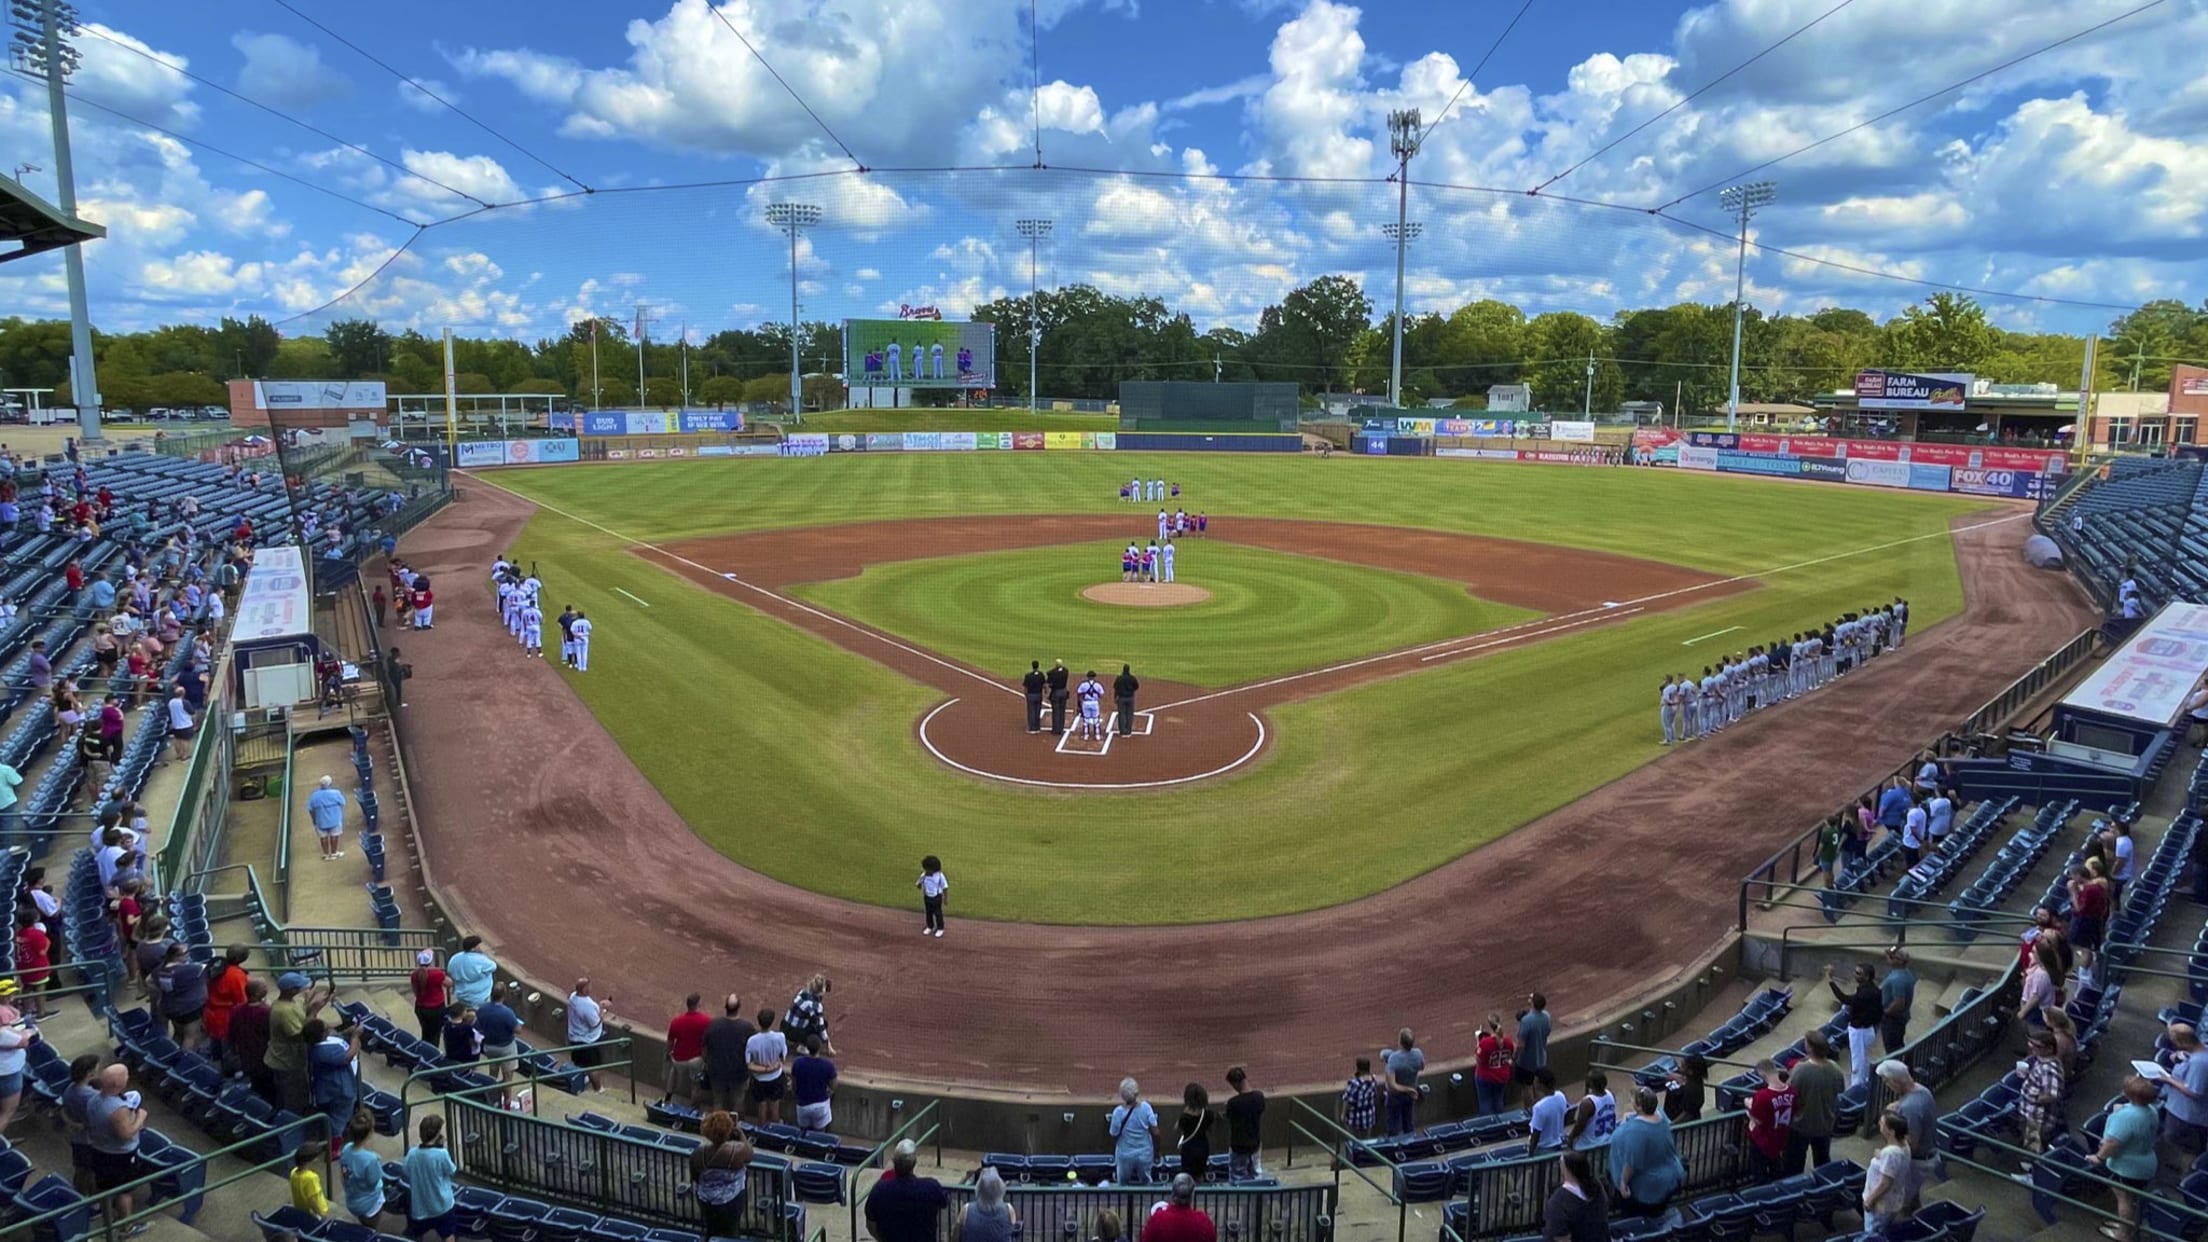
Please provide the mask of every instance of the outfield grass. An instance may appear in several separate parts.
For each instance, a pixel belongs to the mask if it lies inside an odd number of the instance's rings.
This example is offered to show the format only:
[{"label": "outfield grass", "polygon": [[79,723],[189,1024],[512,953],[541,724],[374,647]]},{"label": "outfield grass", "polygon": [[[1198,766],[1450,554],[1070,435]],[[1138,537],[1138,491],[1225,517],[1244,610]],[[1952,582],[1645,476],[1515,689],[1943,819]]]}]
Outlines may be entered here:
[{"label": "outfield grass", "polygon": [[1139,675],[1211,688],[1225,686],[1424,642],[1492,629],[1532,618],[1535,612],[1474,598],[1460,583],[1201,539],[1178,547],[1176,580],[1212,591],[1211,600],[1167,609],[1112,605],[1081,598],[1083,588],[1117,580],[1122,543],[1105,543],[883,563],[850,578],[801,586],[801,597],[979,668],[1018,672],[1031,659],[1064,659],[1076,672],[1131,663]]},{"label": "outfield grass", "polygon": [[802,425],[787,428],[792,431],[820,433],[864,432],[929,432],[952,431],[992,432],[1041,430],[1082,432],[1117,431],[1117,415],[997,409],[857,409],[807,414]]},{"label": "outfield grass", "polygon": [[[708,842],[751,868],[807,888],[870,903],[905,903],[922,853],[945,858],[958,916],[1104,924],[1236,919],[1329,905],[1389,887],[1460,855],[1657,757],[1656,682],[1683,667],[1682,640],[1737,624],[1748,634],[1791,632],[1848,608],[1903,594],[1919,627],[1953,616],[1962,602],[1947,522],[1978,505],[1968,499],[1647,471],[1347,459],[1043,453],[667,463],[501,473],[494,480],[634,539],[660,542],[721,531],[939,514],[1112,511],[1119,475],[1174,478],[1220,524],[1242,514],[1374,522],[1524,538],[1644,556],[1728,574],[1764,573],[1762,589],[1277,708],[1274,750],[1247,772],[1201,788],[1139,795],[1078,797],[977,782],[941,768],[914,743],[913,722],[939,694],[632,555],[601,531],[546,510],[530,523],[518,550],[598,622],[592,673],[572,683],[645,773]],[[667,730],[669,720],[713,721],[712,729]],[[1838,555],[1803,571],[1768,570]]]}]

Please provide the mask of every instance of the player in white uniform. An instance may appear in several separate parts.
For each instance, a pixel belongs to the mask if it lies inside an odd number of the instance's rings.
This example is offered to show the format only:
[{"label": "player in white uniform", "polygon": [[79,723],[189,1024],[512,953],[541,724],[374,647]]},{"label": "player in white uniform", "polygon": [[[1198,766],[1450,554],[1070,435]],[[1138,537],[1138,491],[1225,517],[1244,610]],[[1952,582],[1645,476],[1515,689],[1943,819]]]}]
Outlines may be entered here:
[{"label": "player in white uniform", "polygon": [[1156,537],[1161,541],[1168,536],[1169,515],[1161,508],[1156,515]]},{"label": "player in white uniform", "polygon": [[1175,544],[1169,539],[1160,550],[1160,559],[1158,563],[1161,571],[1161,581],[1168,583],[1175,582]]},{"label": "player in white uniform", "polygon": [[902,379],[901,346],[894,338],[886,347],[885,354],[887,377],[894,382]]},{"label": "player in white uniform", "polygon": [[570,631],[575,651],[575,668],[577,672],[587,671],[592,624],[584,613],[578,611]]},{"label": "player in white uniform", "polygon": [[1659,697],[1660,722],[1662,733],[1662,745],[1671,746],[1677,740],[1676,716],[1679,700],[1679,688],[1671,675],[1666,675],[1661,685]]},{"label": "player in white uniform", "polygon": [[943,345],[939,342],[932,344],[929,348],[930,372],[933,379],[940,380],[944,378],[944,361],[945,353]]},{"label": "player in white uniform", "polygon": [[1086,739],[1102,740],[1104,735],[1100,706],[1104,691],[1092,669],[1076,689],[1080,712],[1079,737]]},{"label": "player in white uniform", "polygon": [[1681,744],[1698,736],[1699,714],[1694,685],[1686,673],[1674,676],[1677,703],[1675,714],[1679,723],[1678,740]]},{"label": "player in white uniform", "polygon": [[533,601],[526,604],[522,610],[522,633],[521,640],[528,656],[542,659],[542,638],[543,616],[540,607]]}]

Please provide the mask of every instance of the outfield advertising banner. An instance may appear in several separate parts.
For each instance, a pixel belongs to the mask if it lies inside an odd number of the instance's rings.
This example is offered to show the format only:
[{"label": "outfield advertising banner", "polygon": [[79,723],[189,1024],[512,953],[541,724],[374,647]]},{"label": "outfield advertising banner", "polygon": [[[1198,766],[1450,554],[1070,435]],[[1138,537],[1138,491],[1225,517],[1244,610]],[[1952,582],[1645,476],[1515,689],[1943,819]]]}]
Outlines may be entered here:
[{"label": "outfield advertising banner", "polygon": [[1506,449],[1483,449],[1451,448],[1444,447],[1436,450],[1436,456],[1443,457],[1488,460],[1517,461],[1519,456],[1518,451]]},{"label": "outfield advertising banner", "polygon": [[1011,433],[993,432],[975,433],[975,449],[980,450],[1007,450],[1012,448]]},{"label": "outfield advertising banner", "polygon": [[779,455],[786,457],[811,457],[823,455],[830,451],[830,437],[824,434],[808,434],[787,435],[779,444]]},{"label": "outfield advertising banner", "polygon": [[1017,432],[1009,433],[1013,449],[1023,451],[1038,451],[1047,448],[1046,432]]},{"label": "outfield advertising banner", "polygon": [[1910,469],[1908,463],[1865,460],[1851,457],[1846,464],[1845,472],[1847,481],[1854,484],[1898,488],[1908,488],[1910,480]]},{"label": "outfield advertising banner", "polygon": [[842,323],[845,348],[844,373],[854,386],[953,389],[995,388],[993,324],[987,322],[890,319],[847,319]]},{"label": "outfield advertising banner", "polygon": [[1952,468],[1944,465],[1930,465],[1912,461],[1908,468],[1908,487],[1913,490],[1944,492],[1950,491]]},{"label": "outfield advertising banner", "polygon": [[586,436],[618,436],[627,434],[627,424],[626,415],[620,412],[587,412],[582,415],[581,433]]},{"label": "outfield advertising banner", "polygon": [[1719,450],[1711,447],[1691,444],[1680,444],[1677,450],[1679,468],[1715,471],[1718,467]]},{"label": "outfield advertising banner", "polygon": [[1847,474],[1845,462],[1815,458],[1798,458],[1800,477],[1833,482],[1847,482]]},{"label": "outfield advertising banner", "polygon": [[1112,451],[1117,449],[1117,432],[1097,432],[1095,436],[1095,448],[1101,451]]},{"label": "outfield advertising banner", "polygon": [[1394,434],[1401,436],[1430,437],[1435,434],[1436,420],[1429,418],[1398,417],[1395,421]]},{"label": "outfield advertising banner", "polygon": [[1595,441],[1595,424],[1590,421],[1575,421],[1553,420],[1550,424],[1550,438],[1557,441],[1591,443]]},{"label": "outfield advertising banner", "polygon": [[457,444],[457,465],[461,468],[478,468],[505,464],[505,443],[501,441],[464,441]]},{"label": "outfield advertising banner", "polygon": [[1721,450],[1716,451],[1716,467],[1720,472],[1750,474],[1774,477],[1798,477],[1800,473],[1800,459],[1794,457]]},{"label": "outfield advertising banner", "polygon": [[[1082,433],[1076,432],[1051,431],[1043,433],[1045,448],[1052,450],[1078,450],[1083,448]],[[1090,447],[1094,447],[1092,439]]]},{"label": "outfield advertising banner", "polygon": [[719,411],[683,410],[677,417],[677,426],[681,432],[689,433],[712,432],[739,432],[744,430],[744,417],[740,411]]},{"label": "outfield advertising banner", "polygon": [[669,433],[673,422],[665,411],[641,411],[625,413],[625,435],[660,435]]},{"label": "outfield advertising banner", "polygon": [[866,450],[870,452],[891,452],[902,451],[905,447],[905,433],[869,433],[864,436]]},{"label": "outfield advertising banner", "polygon": [[1920,374],[1883,370],[1865,370],[1857,374],[1854,387],[1858,408],[1868,410],[1963,411],[1975,376],[1967,373],[1942,373]]},{"label": "outfield advertising banner", "polygon": [[[572,438],[509,441],[509,461],[527,464],[564,464],[578,462],[580,458],[579,441]],[[519,451],[525,456],[515,456]]]}]

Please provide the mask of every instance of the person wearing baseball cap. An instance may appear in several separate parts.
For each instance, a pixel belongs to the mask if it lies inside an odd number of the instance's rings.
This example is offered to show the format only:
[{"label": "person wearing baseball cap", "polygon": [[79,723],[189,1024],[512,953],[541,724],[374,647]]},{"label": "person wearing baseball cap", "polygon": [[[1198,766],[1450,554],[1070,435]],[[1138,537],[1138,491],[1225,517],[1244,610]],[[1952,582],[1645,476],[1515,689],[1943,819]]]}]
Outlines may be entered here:
[{"label": "person wearing baseball cap", "polygon": [[308,1111],[309,1091],[304,1033],[307,1022],[330,1001],[335,986],[315,985],[304,972],[286,971],[277,977],[279,997],[270,1007],[270,1041],[263,1059],[276,1078],[284,1107],[303,1116]]},{"label": "person wearing baseball cap", "polygon": [[417,967],[410,976],[414,1010],[424,1041],[440,1045],[447,1012],[453,1000],[447,973],[436,965],[436,951],[425,947],[417,955]]}]

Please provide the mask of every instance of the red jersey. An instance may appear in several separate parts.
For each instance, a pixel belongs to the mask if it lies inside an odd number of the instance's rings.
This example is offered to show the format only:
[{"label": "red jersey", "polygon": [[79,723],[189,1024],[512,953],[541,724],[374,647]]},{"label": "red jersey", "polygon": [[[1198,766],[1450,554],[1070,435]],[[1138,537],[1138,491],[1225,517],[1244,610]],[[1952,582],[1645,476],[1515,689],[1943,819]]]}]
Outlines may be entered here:
[{"label": "red jersey", "polygon": [[2085,883],[2079,887],[2074,904],[2074,912],[2077,916],[2094,919],[2105,919],[2109,909],[2109,889],[2105,882],[2096,880]]},{"label": "red jersey", "polygon": [[413,594],[413,605],[416,610],[429,609],[433,604],[433,593],[427,588],[416,590]]},{"label": "red jersey", "polygon": [[1217,1235],[1216,1226],[1207,1213],[1194,1207],[1182,1207],[1170,1203],[1153,1213],[1143,1225],[1141,1231],[1145,1242],[1216,1242]]},{"label": "red jersey", "polygon": [[51,941],[46,933],[35,923],[30,926],[19,929],[16,936],[16,967],[24,984],[34,986],[45,983],[49,975]]},{"label": "red jersey", "polygon": [[670,1059],[680,1062],[702,1058],[705,1033],[711,1020],[703,1011],[687,1010],[671,1019],[668,1031],[668,1048]]},{"label": "red jersey", "polygon": [[1748,1132],[1750,1140],[1766,1158],[1778,1159],[1783,1156],[1788,1143],[1796,1094],[1790,1084],[1775,1088],[1767,1086],[1759,1088],[1752,1097],[1748,1109]]},{"label": "red jersey", "polygon": [[65,580],[67,589],[73,592],[82,589],[85,581],[84,572],[80,564],[72,561],[65,569]]},{"label": "red jersey", "polygon": [[1475,1080],[1493,1083],[1507,1082],[1511,1079],[1515,1045],[1511,1039],[1484,1032],[1477,1040]]}]

